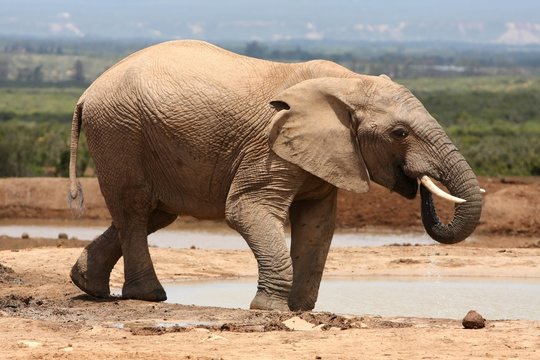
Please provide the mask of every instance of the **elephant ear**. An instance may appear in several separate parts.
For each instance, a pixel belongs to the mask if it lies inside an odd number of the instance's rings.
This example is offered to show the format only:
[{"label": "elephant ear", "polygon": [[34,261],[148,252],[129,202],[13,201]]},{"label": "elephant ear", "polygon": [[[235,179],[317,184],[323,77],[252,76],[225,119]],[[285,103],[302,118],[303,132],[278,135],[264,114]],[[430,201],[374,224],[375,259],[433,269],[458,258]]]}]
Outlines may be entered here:
[{"label": "elephant ear", "polygon": [[337,78],[318,78],[304,81],[280,93],[270,104],[279,111],[274,115],[268,129],[270,145],[272,149],[277,155],[314,175],[339,188],[359,193],[367,192],[369,188],[369,175],[363,159],[360,152],[356,136],[356,126],[352,125],[351,109],[346,103],[345,99],[358,85],[358,80]]}]

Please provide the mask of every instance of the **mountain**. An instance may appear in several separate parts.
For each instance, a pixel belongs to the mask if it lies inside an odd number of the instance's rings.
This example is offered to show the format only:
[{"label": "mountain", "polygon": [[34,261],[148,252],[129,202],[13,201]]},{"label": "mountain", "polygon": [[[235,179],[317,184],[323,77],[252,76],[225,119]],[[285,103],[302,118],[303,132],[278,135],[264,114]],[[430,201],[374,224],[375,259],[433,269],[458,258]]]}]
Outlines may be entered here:
[{"label": "mountain", "polygon": [[16,1],[0,0],[0,36],[8,36],[154,39],[195,38],[216,41],[281,41],[285,40],[382,41],[438,41],[511,44],[515,45],[540,44],[540,1],[530,0],[440,0],[436,1],[420,0],[335,0],[331,1],[313,0],[275,0],[271,1],[243,0],[220,1],[216,0],[177,1],[169,0],[146,1],[142,0],[109,1],[103,0],[20,0]]}]

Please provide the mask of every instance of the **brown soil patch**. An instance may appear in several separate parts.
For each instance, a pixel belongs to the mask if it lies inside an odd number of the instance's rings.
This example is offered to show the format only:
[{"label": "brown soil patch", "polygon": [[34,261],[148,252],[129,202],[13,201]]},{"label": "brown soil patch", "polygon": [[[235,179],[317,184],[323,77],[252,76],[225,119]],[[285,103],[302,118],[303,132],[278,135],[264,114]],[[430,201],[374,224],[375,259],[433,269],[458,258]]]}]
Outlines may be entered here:
[{"label": "brown soil patch", "polygon": [[[70,210],[67,203],[68,180],[64,178],[9,178],[0,180],[0,219],[48,219],[61,220],[74,219],[79,220],[92,219],[109,220],[110,216],[100,192],[97,178],[80,178],[84,191],[84,210],[80,212]],[[535,177],[527,178],[480,178],[481,185],[487,190],[481,222],[475,233],[497,235],[517,235],[529,237],[540,237],[540,178]],[[386,228],[394,232],[407,231],[423,231],[419,211],[419,200],[408,200],[373,183],[371,189],[367,194],[357,194],[340,191],[338,201],[337,226],[343,229],[357,229]],[[442,201],[437,201],[439,214],[442,219],[449,219],[453,211],[452,205],[446,204]],[[193,218],[183,217],[178,222],[196,222]]]}]

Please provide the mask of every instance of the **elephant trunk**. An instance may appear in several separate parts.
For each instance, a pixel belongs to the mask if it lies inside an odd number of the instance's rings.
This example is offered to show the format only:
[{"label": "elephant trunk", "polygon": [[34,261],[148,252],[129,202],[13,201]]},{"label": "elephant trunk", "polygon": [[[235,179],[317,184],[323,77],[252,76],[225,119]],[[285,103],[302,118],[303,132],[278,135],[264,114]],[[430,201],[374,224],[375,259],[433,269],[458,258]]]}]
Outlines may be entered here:
[{"label": "elephant trunk", "polygon": [[458,243],[468,237],[475,229],[478,224],[480,218],[482,206],[482,199],[481,190],[475,175],[462,156],[458,153],[454,153],[452,158],[447,161],[449,171],[443,172],[444,176],[441,182],[449,191],[454,196],[465,200],[465,202],[455,205],[454,216],[452,220],[447,224],[443,224],[438,217],[436,211],[431,193],[423,184],[420,184],[422,221],[426,231],[432,238],[441,243],[448,244]]}]

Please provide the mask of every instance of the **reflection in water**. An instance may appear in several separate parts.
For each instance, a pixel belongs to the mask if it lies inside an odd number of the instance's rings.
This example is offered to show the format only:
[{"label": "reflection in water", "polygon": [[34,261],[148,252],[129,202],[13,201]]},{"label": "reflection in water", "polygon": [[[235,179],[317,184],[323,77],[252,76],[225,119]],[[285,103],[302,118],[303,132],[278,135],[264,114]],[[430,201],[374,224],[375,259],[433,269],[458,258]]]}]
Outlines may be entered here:
[{"label": "reflection in water", "polygon": [[[223,226],[209,231],[203,228],[199,229],[163,229],[149,236],[149,244],[153,246],[171,248],[188,248],[192,246],[205,249],[248,249],[247,245],[241,236],[227,227]],[[25,225],[0,225],[0,235],[7,235],[13,237],[20,237],[22,233],[28,233],[30,237],[57,238],[59,233],[66,233],[70,237],[75,237],[81,240],[92,240],[105,231],[108,225],[92,226],[72,226],[63,224]],[[347,232],[339,232],[334,235],[332,247],[379,246],[393,244],[431,244],[435,243],[426,234],[370,234]]]},{"label": "reflection in water", "polygon": [[[344,314],[394,316],[423,317],[462,319],[469,310],[474,309],[489,320],[508,319],[540,320],[540,308],[537,303],[540,298],[540,282],[523,279],[495,279],[415,278],[391,278],[324,279],[321,284],[319,296],[315,310]],[[184,282],[165,285],[169,302],[176,303],[247,309],[256,291],[256,279],[240,279],[236,280]]]}]

